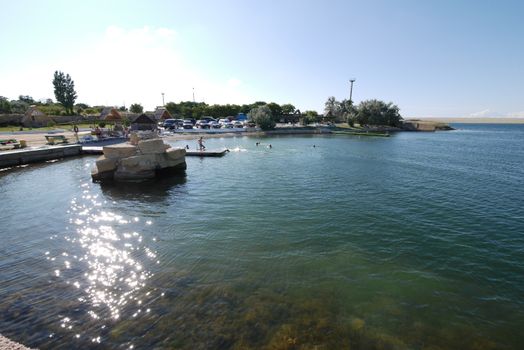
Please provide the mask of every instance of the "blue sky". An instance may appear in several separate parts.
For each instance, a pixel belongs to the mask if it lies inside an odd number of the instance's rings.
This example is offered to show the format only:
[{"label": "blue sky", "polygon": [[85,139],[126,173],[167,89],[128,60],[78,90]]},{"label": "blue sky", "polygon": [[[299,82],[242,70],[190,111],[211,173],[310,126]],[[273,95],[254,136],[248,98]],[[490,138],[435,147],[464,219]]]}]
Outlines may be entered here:
[{"label": "blue sky", "polygon": [[142,103],[148,110],[162,104],[162,91],[167,101],[191,100],[194,87],[196,100],[208,103],[248,103],[261,100],[293,104],[302,110],[312,109],[322,112],[324,103],[330,95],[338,99],[349,98],[349,78],[356,78],[352,96],[355,102],[375,98],[396,103],[405,117],[524,116],[524,2],[518,1],[405,0],[387,1],[315,1],[281,0],[277,2],[240,0],[218,1],[207,0],[177,1],[58,1],[0,0],[0,40],[2,47],[0,58],[0,95],[13,99],[22,94],[36,98],[54,98],[51,82],[54,70],[61,70],[72,75],[78,94],[78,101],[94,105],[116,105]]}]

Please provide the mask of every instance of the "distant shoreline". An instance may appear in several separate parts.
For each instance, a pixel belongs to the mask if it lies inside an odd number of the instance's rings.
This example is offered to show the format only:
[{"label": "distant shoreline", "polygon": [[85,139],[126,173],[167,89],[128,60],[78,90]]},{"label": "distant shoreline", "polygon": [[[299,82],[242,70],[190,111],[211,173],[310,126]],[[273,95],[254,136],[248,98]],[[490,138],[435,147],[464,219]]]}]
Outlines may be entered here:
[{"label": "distant shoreline", "polygon": [[473,118],[465,117],[461,118],[457,117],[457,118],[452,117],[450,118],[428,117],[422,117],[418,118],[407,118],[412,120],[416,119],[422,121],[431,121],[447,123],[454,123],[477,124],[524,124],[524,118],[499,118],[495,117],[489,118]]}]

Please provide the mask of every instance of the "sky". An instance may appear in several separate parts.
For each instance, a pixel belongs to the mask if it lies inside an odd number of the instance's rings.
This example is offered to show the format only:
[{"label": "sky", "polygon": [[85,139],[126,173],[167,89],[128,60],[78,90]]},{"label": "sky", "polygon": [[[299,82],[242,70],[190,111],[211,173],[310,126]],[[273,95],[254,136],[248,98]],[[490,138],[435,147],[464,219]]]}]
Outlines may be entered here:
[{"label": "sky", "polygon": [[524,117],[524,2],[507,0],[394,0],[281,0],[277,1],[257,0],[114,1],[0,0],[0,95],[15,100],[20,95],[28,95],[36,99],[54,98],[52,79],[56,69],[71,75],[78,95],[77,101],[91,105],[122,106],[140,102],[148,111],[164,103],[194,100],[211,104],[267,102],[290,103],[300,109],[322,112],[327,98],[333,96],[340,100],[350,98],[350,79],[355,79],[352,99],[356,103],[369,99],[378,99],[397,104],[403,117]]}]

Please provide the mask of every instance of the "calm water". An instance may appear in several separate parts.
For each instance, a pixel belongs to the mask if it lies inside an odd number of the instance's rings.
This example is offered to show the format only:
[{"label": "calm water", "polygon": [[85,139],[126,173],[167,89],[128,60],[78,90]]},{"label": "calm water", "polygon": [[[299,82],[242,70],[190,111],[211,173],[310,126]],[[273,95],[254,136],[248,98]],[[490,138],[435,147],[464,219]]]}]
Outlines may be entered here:
[{"label": "calm water", "polygon": [[402,133],[389,138],[329,137],[227,138],[206,140],[208,148],[227,147],[233,151],[220,159],[188,158],[187,177],[142,184],[110,186],[90,183],[90,170],[95,158],[86,157],[0,172],[0,333],[31,346],[46,349],[95,348],[112,349],[140,348],[223,349],[263,348],[280,349],[477,349],[521,349],[524,339],[524,126],[482,125],[457,125],[458,131],[434,133]]}]

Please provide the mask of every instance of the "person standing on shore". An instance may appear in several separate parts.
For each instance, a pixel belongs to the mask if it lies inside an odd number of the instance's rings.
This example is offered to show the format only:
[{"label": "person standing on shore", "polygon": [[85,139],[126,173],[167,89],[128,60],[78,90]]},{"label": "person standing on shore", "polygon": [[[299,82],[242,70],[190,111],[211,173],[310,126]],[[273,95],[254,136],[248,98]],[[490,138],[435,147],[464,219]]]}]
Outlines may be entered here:
[{"label": "person standing on shore", "polygon": [[79,142],[79,138],[78,135],[79,129],[77,125],[75,123],[73,129],[77,144]]}]

